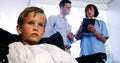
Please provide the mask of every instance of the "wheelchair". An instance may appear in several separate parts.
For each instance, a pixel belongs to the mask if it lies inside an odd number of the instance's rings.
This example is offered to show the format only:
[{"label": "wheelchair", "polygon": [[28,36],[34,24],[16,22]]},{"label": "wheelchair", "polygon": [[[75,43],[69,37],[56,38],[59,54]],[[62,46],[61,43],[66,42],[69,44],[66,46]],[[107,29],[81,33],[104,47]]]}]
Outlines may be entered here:
[{"label": "wheelchair", "polygon": [[93,54],[80,57],[76,58],[77,62],[80,63],[105,63],[105,62],[107,59],[107,57],[105,53],[98,52],[100,53],[95,53]]},{"label": "wheelchair", "polygon": [[8,63],[6,55],[7,55],[8,51],[9,48],[7,46],[1,45],[0,46],[0,63]]},{"label": "wheelchair", "polygon": [[[0,38],[0,42],[1,40],[0,45],[0,63],[8,63],[7,56],[6,56],[8,53],[8,48],[9,50],[8,45],[9,44],[13,42],[20,41],[21,37],[18,35],[11,34],[8,32],[0,29],[0,36],[1,34]],[[105,63],[105,61],[102,61],[105,59],[106,61],[106,57],[107,58],[105,53],[97,53],[89,55],[76,58],[77,62],[80,63]],[[65,49],[62,36],[61,35],[59,32],[56,32],[56,33],[52,35],[49,37],[44,38],[40,40],[39,44],[46,43],[55,45],[64,50],[65,50]]]}]

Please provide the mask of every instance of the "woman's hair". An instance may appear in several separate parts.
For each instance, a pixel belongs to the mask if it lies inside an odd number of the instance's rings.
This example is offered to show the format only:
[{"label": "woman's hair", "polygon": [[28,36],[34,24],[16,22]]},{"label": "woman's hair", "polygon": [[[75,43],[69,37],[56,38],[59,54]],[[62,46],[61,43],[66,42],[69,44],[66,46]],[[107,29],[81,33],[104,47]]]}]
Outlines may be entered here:
[{"label": "woman's hair", "polygon": [[[24,22],[23,22],[25,17],[31,12],[34,12],[34,17],[36,14],[37,13],[42,13],[42,14],[46,15],[44,14],[44,10],[40,8],[36,7],[28,7],[24,9],[20,14],[18,18],[17,24],[21,26],[22,26]],[[47,21],[46,16],[45,17],[45,24],[44,28],[46,25],[46,21],[47,23],[46,19]]]},{"label": "woman's hair", "polygon": [[97,17],[99,14],[97,7],[93,4],[88,4],[85,9],[85,16],[88,17],[86,11],[87,13],[87,9],[89,9],[93,7],[94,11],[94,17]]}]

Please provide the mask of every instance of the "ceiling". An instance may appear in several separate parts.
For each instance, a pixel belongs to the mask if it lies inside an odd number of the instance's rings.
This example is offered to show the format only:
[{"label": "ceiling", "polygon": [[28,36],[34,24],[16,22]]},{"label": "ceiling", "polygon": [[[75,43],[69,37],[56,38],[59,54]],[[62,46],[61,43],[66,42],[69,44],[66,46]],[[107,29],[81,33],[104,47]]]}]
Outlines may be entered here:
[{"label": "ceiling", "polygon": [[107,4],[109,3],[113,0],[72,0],[74,1],[78,1],[90,3],[94,3]]},{"label": "ceiling", "polygon": [[86,5],[90,4],[94,4],[100,9],[108,9],[109,3],[113,1],[114,0],[70,0],[72,1],[74,6],[83,7],[83,8],[87,6]]},{"label": "ceiling", "polygon": [[[86,5],[90,4],[94,4],[100,9],[108,9],[108,4],[112,1],[114,0],[71,0],[72,4],[72,6],[77,7],[85,8],[86,6]],[[45,1],[41,0],[30,0],[31,4],[30,2],[30,5],[42,4],[40,3],[45,4],[52,4],[55,5],[53,4],[58,5],[60,1],[61,0],[43,0]]]}]

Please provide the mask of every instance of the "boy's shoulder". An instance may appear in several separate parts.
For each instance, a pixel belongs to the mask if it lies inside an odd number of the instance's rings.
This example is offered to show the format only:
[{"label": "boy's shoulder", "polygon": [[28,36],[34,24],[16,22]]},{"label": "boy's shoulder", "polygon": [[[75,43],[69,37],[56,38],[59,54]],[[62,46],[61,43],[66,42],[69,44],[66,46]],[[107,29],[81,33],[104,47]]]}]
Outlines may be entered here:
[{"label": "boy's shoulder", "polygon": [[49,44],[44,43],[46,44],[40,44],[39,46],[44,49],[50,52],[57,52],[55,53],[65,52],[65,51],[55,45]]},{"label": "boy's shoulder", "polygon": [[40,47],[42,47],[50,49],[58,49],[60,48],[56,46],[51,44],[43,43],[45,44],[39,44]]}]

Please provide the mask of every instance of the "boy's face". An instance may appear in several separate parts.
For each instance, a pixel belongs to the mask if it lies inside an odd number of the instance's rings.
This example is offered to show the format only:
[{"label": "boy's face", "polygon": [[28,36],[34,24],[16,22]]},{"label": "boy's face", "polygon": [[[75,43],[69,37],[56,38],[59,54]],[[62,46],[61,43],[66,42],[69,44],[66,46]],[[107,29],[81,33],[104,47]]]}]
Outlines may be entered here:
[{"label": "boy's face", "polygon": [[42,37],[45,31],[45,27],[44,29],[45,23],[45,15],[41,13],[36,13],[35,16],[33,12],[32,12],[28,14],[29,15],[25,17],[24,20],[22,27],[21,28],[18,24],[17,29],[18,33],[21,34],[22,38],[22,40],[23,44],[28,45],[33,45],[38,44],[38,43]]}]

